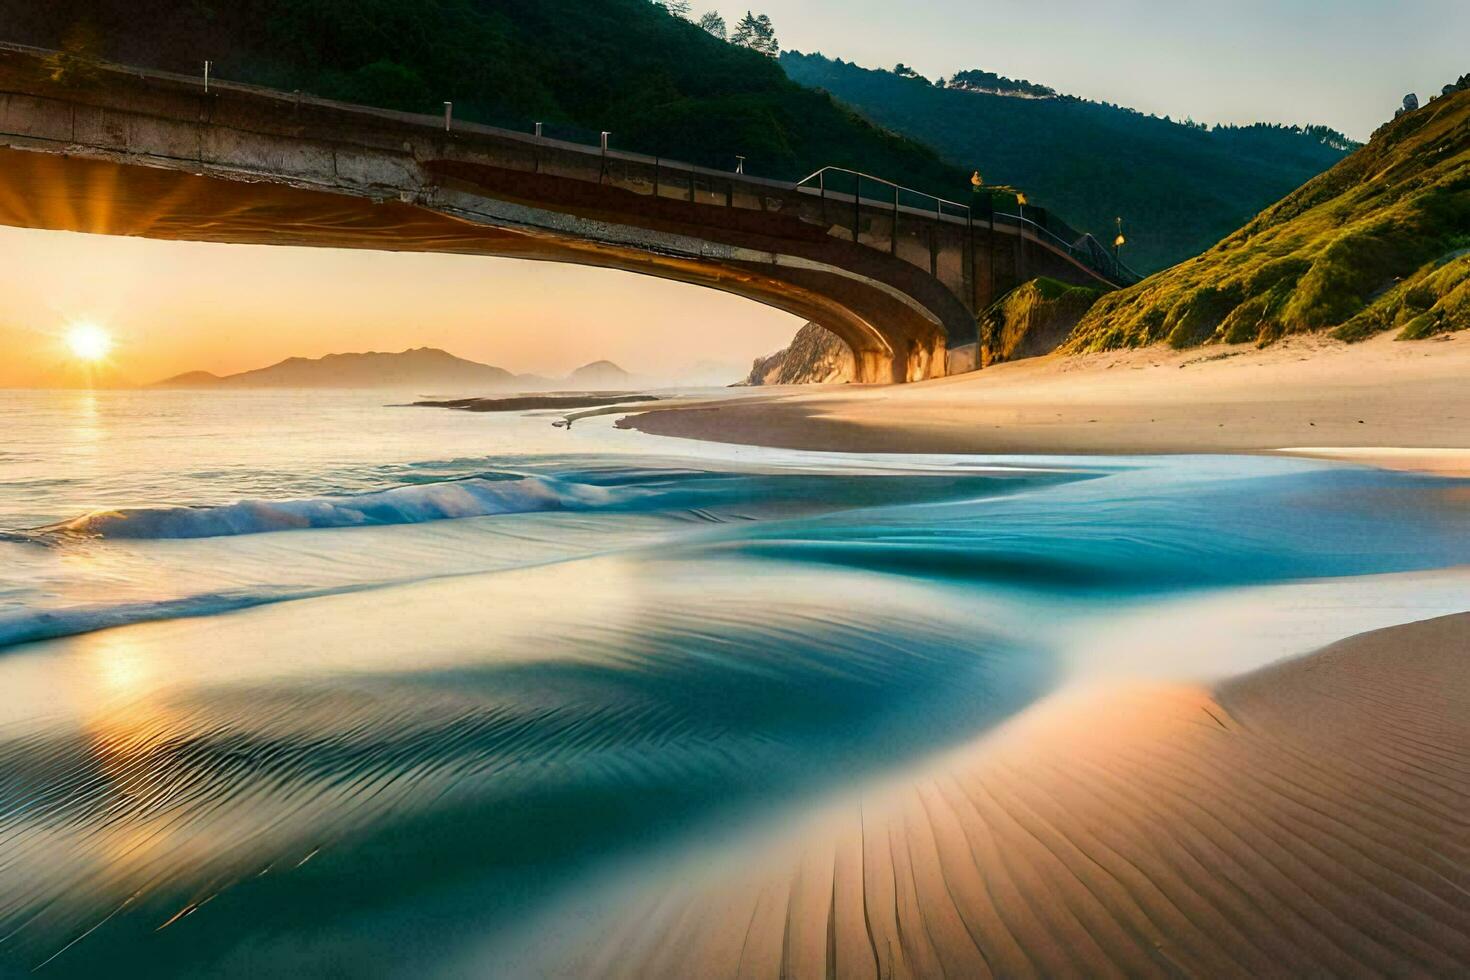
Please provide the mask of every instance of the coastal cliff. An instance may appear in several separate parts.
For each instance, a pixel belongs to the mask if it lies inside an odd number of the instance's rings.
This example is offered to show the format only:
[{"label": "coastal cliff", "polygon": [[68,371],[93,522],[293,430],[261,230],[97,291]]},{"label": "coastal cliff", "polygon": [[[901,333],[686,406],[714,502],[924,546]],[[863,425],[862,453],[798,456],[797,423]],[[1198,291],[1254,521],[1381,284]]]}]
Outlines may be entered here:
[{"label": "coastal cliff", "polygon": [[854,355],[848,345],[834,334],[814,322],[808,322],[797,333],[788,347],[755,361],[749,374],[740,386],[758,386],[804,384],[836,384],[852,382],[856,367]]}]

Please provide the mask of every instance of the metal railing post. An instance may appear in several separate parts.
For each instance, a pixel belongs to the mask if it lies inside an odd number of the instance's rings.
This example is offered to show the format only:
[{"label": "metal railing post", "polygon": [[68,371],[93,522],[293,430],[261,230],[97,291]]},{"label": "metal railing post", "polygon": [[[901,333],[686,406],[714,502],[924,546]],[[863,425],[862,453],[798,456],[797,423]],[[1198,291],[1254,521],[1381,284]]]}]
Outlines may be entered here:
[{"label": "metal railing post", "polygon": [[890,253],[896,256],[897,252],[898,238],[898,228],[900,205],[900,190],[899,186],[894,184],[894,202],[891,235]]},{"label": "metal railing post", "polygon": [[543,138],[543,123],[538,121],[534,123],[534,136],[537,138]]},{"label": "metal railing post", "polygon": [[[1026,267],[1026,249],[1025,220],[1022,216],[1018,226],[1018,257],[1017,268],[1018,282],[1023,282],[1027,279],[1025,273]],[[1023,212],[1023,207],[1018,204],[1018,212]]]},{"label": "metal railing post", "polygon": [[852,232],[852,239],[854,243],[859,243],[859,235],[861,212],[861,199],[860,195],[861,187],[861,175],[854,174],[855,178],[854,197],[854,220]]},{"label": "metal railing post", "polygon": [[205,60],[203,65],[204,71],[203,77],[204,85],[204,92],[208,94],[209,88],[210,77],[212,62],[209,60]]},{"label": "metal railing post", "polygon": [[968,253],[966,267],[971,286],[972,311],[978,316],[980,311],[978,282],[977,259],[974,236],[973,209],[967,207],[966,221],[967,236],[966,240]]},{"label": "metal railing post", "polygon": [[444,101],[444,129],[447,133],[451,130],[452,118],[452,111],[453,103],[450,101]]},{"label": "metal railing post", "polygon": [[988,247],[988,280],[989,300],[994,301],[997,293],[995,281],[995,223],[994,198],[987,194],[988,223],[989,223],[987,243]]}]

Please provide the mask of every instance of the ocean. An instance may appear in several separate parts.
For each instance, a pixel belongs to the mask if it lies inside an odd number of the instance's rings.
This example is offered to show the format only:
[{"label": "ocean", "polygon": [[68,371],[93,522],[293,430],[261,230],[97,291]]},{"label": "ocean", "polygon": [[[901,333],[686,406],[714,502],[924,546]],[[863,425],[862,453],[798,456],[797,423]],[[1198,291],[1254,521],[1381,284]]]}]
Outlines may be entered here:
[{"label": "ocean", "polygon": [[678,874],[922,758],[973,741],[1062,690],[1144,677],[1210,683],[1362,630],[1463,610],[1470,549],[1470,482],[1275,456],[1083,457],[854,456],[710,445],[616,429],[609,415],[554,429],[555,413],[478,414],[408,406],[412,392],[0,392],[0,974],[485,976],[559,974],[598,932],[600,916]]}]

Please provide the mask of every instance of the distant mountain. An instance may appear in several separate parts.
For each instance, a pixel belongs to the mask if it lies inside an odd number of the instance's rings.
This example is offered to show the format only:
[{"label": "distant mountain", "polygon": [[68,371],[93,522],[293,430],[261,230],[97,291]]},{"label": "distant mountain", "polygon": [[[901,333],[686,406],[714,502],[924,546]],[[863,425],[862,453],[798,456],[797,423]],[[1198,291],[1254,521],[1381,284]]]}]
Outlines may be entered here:
[{"label": "distant mountain", "polygon": [[156,382],[148,386],[156,388],[198,388],[209,387],[220,384],[224,379],[220,376],[204,370],[195,370],[176,375]]},{"label": "distant mountain", "polygon": [[[1345,137],[1323,127],[1248,126],[1207,128],[1191,122],[1152,117],[1127,108],[1060,95],[1047,86],[976,70],[961,72],[942,87],[911,72],[871,70],[816,54],[785,52],[779,62],[794,81],[829,92],[879,125],[928,144],[967,173],[978,169],[988,185],[1011,184],[1076,227],[1111,243],[1120,216],[1127,241],[1121,257],[1140,272],[1151,272],[1200,253],[1261,210],[1341,159],[1354,145]],[[946,196],[959,198],[969,193],[967,182],[948,189]]]},{"label": "distant mountain", "polygon": [[457,357],[441,349],[424,347],[395,353],[375,352],[330,354],[319,358],[292,357],[265,368],[224,376],[199,369],[164,379],[149,386],[155,388],[316,388],[450,390],[470,392],[505,391],[585,390],[630,387],[634,377],[610,361],[599,361],[583,366],[560,380],[529,374],[516,374],[501,368]]},{"label": "distant mountain", "polygon": [[1265,343],[1289,332],[1332,329],[1340,339],[1355,340],[1392,329],[1405,341],[1470,327],[1470,79],[1469,75],[1423,107],[1404,112],[1380,129],[1366,146],[1276,204],[1196,259],[1158,274],[1133,287],[1103,296],[1081,321],[1067,346],[1082,351],[1146,345],[1162,339],[1179,348],[1212,341]]},{"label": "distant mountain", "polygon": [[222,377],[202,371],[193,371],[158,382],[154,387],[356,388],[448,388],[474,390],[515,387],[517,376],[503,369],[463,359],[436,348],[418,348],[395,353],[372,352],[331,354],[318,358],[292,357],[268,367]]},{"label": "distant mountain", "polygon": [[599,360],[577,368],[566,377],[566,382],[574,387],[585,388],[615,388],[626,387],[633,383],[633,376],[614,363],[606,360]]}]

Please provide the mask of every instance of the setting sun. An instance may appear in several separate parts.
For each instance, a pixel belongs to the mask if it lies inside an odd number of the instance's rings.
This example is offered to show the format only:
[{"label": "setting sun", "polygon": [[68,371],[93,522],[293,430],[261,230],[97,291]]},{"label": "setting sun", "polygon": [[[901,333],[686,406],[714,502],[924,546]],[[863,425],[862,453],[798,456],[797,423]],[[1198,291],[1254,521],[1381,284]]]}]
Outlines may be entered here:
[{"label": "setting sun", "polygon": [[66,343],[75,356],[85,361],[99,361],[106,357],[113,345],[112,339],[106,330],[94,324],[79,324],[72,327],[66,335]]}]

